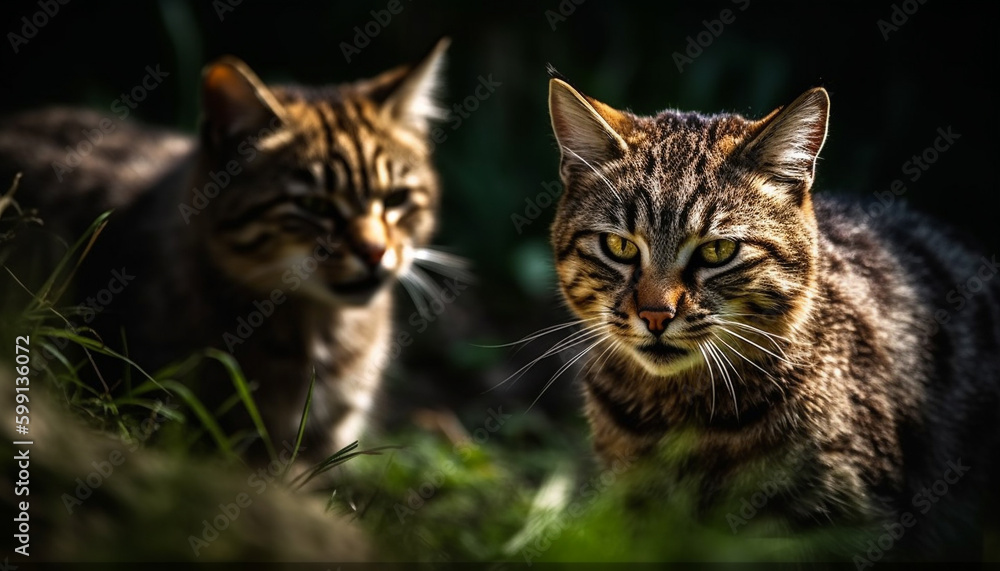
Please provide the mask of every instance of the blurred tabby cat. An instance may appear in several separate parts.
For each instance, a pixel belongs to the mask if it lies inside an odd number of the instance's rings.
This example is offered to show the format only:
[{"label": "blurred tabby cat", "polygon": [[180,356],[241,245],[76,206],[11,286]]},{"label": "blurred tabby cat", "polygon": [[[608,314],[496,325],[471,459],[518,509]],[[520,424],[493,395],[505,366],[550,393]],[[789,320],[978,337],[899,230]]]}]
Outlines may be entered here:
[{"label": "blurred tabby cat", "polygon": [[[1000,279],[988,280],[965,309],[939,324],[934,315],[952,289],[993,264],[960,237],[923,217],[899,208],[870,219],[859,206],[810,192],[818,155],[827,135],[829,98],[819,87],[757,121],[732,114],[707,115],[669,110],[648,118],[613,109],[556,78],[550,81],[549,101],[552,126],[561,150],[561,177],[566,186],[551,233],[562,293],[585,329],[569,340],[590,356],[585,373],[586,408],[597,452],[607,461],[620,456],[654,457],[683,435],[693,436],[693,449],[658,472],[664,481],[696,481],[701,509],[712,505],[739,481],[770,466],[792,475],[767,505],[798,530],[827,522],[893,524],[907,511],[921,519],[914,531],[906,527],[898,557],[978,557],[983,534],[976,527],[987,485],[995,486],[1000,400]],[[930,486],[943,477],[953,484],[945,499],[924,497]],[[933,514],[921,516],[934,499]]]},{"label": "blurred tabby cat", "polygon": [[[109,119],[94,112],[60,109],[33,112],[6,119],[0,127],[0,176],[9,181],[15,172],[24,173],[17,198],[25,207],[37,207],[47,232],[21,236],[21,277],[37,289],[26,267],[43,253],[42,276],[101,212],[116,209],[77,276],[78,325],[92,325],[106,342],[151,372],[209,346],[231,351],[257,389],[254,395],[274,443],[294,440],[313,370],[317,378],[304,447],[312,456],[324,456],[358,438],[375,401],[391,330],[392,287],[397,277],[427,284],[414,261],[443,262],[425,247],[434,229],[439,190],[427,134],[430,121],[439,115],[433,100],[447,43],[443,41],[413,69],[399,68],[365,81],[329,87],[267,86],[242,62],[226,57],[204,69],[200,140]],[[199,396],[217,406],[235,391],[221,366],[199,375]],[[228,428],[251,429],[248,415],[237,407],[228,416]],[[76,166],[67,168],[67,150],[92,149]],[[92,145],[85,142],[99,126],[104,136]],[[113,376],[102,380],[113,386],[121,381]]]}]

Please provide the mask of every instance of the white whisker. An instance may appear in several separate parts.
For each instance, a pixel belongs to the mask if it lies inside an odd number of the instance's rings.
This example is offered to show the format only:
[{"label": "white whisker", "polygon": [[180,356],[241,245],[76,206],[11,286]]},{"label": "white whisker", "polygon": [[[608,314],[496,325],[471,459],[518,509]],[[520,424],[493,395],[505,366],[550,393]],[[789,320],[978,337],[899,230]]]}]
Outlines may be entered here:
[{"label": "white whisker", "polygon": [[569,368],[587,353],[606,339],[611,334],[609,334],[589,346],[572,358],[556,371],[556,372],[546,383],[539,394],[529,406],[525,412],[527,413],[537,403],[547,390],[563,372]]},{"label": "white whisker", "polygon": [[602,317],[599,316],[586,319],[576,320],[557,325],[550,326],[542,329],[517,341],[502,344],[492,345],[483,345],[473,344],[473,346],[481,348],[500,348],[513,346],[521,344],[526,344],[540,337],[547,335],[556,331],[591,321],[602,319]]},{"label": "white whisker", "polygon": [[769,372],[743,354],[735,348],[727,343],[722,337],[714,333],[712,334],[722,343],[731,350],[738,356],[754,367],[763,372],[770,382],[776,386],[784,394],[784,389],[774,378]]},{"label": "white whisker", "polygon": [[711,341],[707,341],[707,348],[709,352],[713,357],[718,365],[723,376],[724,383],[730,391],[734,402],[734,410],[738,420],[739,418],[739,411],[734,386],[728,372],[723,362],[719,356],[719,349]]},{"label": "white whisker", "polygon": [[716,396],[714,381],[714,375],[711,364],[706,353],[703,343],[698,343],[699,349],[704,359],[710,375],[710,383],[712,390],[712,400],[710,412],[710,421],[714,416],[714,412]]},{"label": "white whisker", "polygon": [[715,346],[713,342],[709,341],[718,351],[720,356],[728,363],[733,372],[737,377],[741,383],[741,384],[745,385],[746,384],[736,367],[721,348]]},{"label": "white whisker", "polygon": [[441,299],[442,291],[440,286],[434,280],[418,267],[412,265],[407,273],[416,285],[425,293],[426,297],[433,299]]},{"label": "white whisker", "polygon": [[717,321],[724,324],[740,326],[770,338],[775,338],[791,343],[793,342],[786,337],[770,332],[758,328],[748,324],[736,321],[732,321],[721,319],[717,320]]},{"label": "white whisker", "polygon": [[420,248],[413,251],[414,262],[422,267],[444,276],[452,278],[465,283],[475,283],[475,277],[471,271],[471,263],[463,257],[430,248]]},{"label": "white whisker", "polygon": [[756,343],[724,327],[718,327],[723,331],[731,335],[741,339],[754,346],[773,357],[790,365],[795,366],[797,365],[786,358],[776,354]]},{"label": "white whisker", "polygon": [[402,274],[399,281],[404,288],[413,302],[419,314],[426,319],[430,316],[430,309],[420,287],[412,281],[413,279],[409,274]]},{"label": "white whisker", "polygon": [[[590,366],[585,373],[589,374],[593,371],[598,362],[606,356],[610,357],[609,353],[614,349],[615,349],[618,342],[612,339],[611,338],[611,342],[605,350],[595,359],[591,362]],[[601,371],[598,369],[598,373]],[[610,335],[607,337],[610,338]]]},{"label": "white whisker", "polygon": [[[617,339],[613,339],[613,335],[609,335],[601,341],[612,341],[608,344],[608,348],[604,350],[604,352],[597,356],[597,358],[590,362],[590,368],[585,371],[588,375],[592,373],[596,375],[600,373],[604,366],[608,361],[613,353],[617,350],[620,344]],[[600,367],[594,372],[594,367],[600,362]]]},{"label": "white whisker", "polygon": [[562,145],[562,149],[573,155],[574,157],[582,162],[596,174],[600,177],[600,178],[615,195],[620,201],[624,202],[624,200],[621,196],[618,191],[610,182],[604,174],[602,173],[589,162],[574,151]]},{"label": "white whisker", "polygon": [[548,357],[570,348],[589,341],[601,335],[605,334],[607,325],[592,329],[584,329],[572,333],[539,356],[520,368],[511,375],[485,392],[490,392],[511,381],[515,381],[519,378],[533,366],[542,360]]},{"label": "white whisker", "polygon": [[600,362],[597,370],[594,374],[600,374],[603,370],[605,365],[607,365],[611,358],[616,355],[620,352],[622,347],[622,343],[615,339],[611,339],[611,350]]},{"label": "white whisker", "polygon": [[764,331],[744,323],[734,321],[722,320],[721,319],[716,321],[718,323],[740,327],[740,328],[765,337],[784,358],[788,358],[781,343],[778,343],[777,338],[789,344],[793,343],[792,341],[782,336]]}]

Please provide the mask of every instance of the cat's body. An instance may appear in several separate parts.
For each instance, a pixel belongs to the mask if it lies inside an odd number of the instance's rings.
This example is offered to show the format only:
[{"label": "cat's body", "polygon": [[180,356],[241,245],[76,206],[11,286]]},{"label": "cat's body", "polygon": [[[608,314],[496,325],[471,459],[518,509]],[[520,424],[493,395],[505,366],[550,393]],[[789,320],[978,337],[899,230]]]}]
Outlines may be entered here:
[{"label": "cat's body", "polygon": [[[19,254],[43,259],[34,273],[23,258],[17,267],[39,280],[67,250],[59,241],[73,243],[104,210],[115,210],[80,269],[73,298],[60,301],[86,308],[70,318],[74,325],[94,327],[105,342],[151,372],[210,347],[232,353],[256,390],[253,395],[275,447],[294,440],[314,370],[316,379],[304,446],[309,456],[323,457],[359,438],[375,401],[391,330],[393,280],[409,271],[417,250],[426,245],[433,229],[438,188],[425,132],[433,111],[430,100],[445,43],[413,70],[398,69],[366,82],[324,88],[266,87],[239,61],[228,59],[206,68],[201,141],[82,111],[60,109],[35,112],[8,119],[0,130],[0,170],[6,178],[23,172],[16,198],[24,207],[36,207],[45,231],[20,236]],[[236,391],[223,364],[207,361],[199,369],[196,392],[213,409]],[[67,144],[74,148],[101,124],[112,126],[69,173],[54,167],[54,160],[66,165]],[[229,413],[225,428],[252,430],[250,418],[239,404]],[[102,381],[121,384],[121,370]],[[144,379],[132,372],[133,385]]]},{"label": "cat's body", "polygon": [[[782,111],[755,122],[732,115],[707,116],[669,111],[654,117],[638,117],[585,97],[560,80],[553,80],[549,97],[554,129],[563,151],[562,176],[567,188],[551,232],[561,284],[568,303],[592,333],[581,347],[591,347],[591,365],[585,367],[586,407],[598,453],[605,459],[655,456],[678,438],[688,439],[683,457],[664,461],[663,482],[693,478],[705,508],[754,475],[782,473],[768,507],[799,529],[830,523],[898,523],[905,512],[918,518],[915,532],[907,528],[896,556],[976,556],[982,495],[996,476],[1000,403],[1000,283],[994,261],[924,218],[899,209],[871,219],[858,206],[810,193],[815,160],[825,138],[828,102],[824,91],[813,90]],[[956,310],[952,290],[976,277],[979,288]],[[922,496],[942,478],[951,486],[946,498]],[[840,555],[865,555],[856,545]]]}]

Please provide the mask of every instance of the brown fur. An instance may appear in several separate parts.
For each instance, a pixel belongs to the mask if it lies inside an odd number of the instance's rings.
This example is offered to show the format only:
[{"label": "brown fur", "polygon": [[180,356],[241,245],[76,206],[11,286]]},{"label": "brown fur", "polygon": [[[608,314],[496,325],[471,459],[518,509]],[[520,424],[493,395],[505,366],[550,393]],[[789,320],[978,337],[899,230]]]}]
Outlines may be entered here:
[{"label": "brown fur", "polygon": [[[830,100],[823,89],[810,90],[787,107],[753,122],[737,115],[706,115],[668,111],[646,118],[598,104],[556,78],[550,83],[551,122],[562,151],[561,174],[566,187],[551,232],[562,293],[585,327],[578,344],[592,357],[585,369],[586,408],[597,453],[607,461],[623,456],[660,457],[663,483],[696,476],[702,508],[714,505],[746,475],[769,466],[794,475],[782,491],[793,500],[774,507],[795,528],[832,522],[864,524],[889,521],[914,508],[915,495],[960,459],[974,467],[934,516],[905,538],[907,555],[974,557],[982,534],[975,529],[978,495],[989,480],[998,440],[997,420],[1000,396],[1000,280],[993,281],[962,311],[937,328],[933,316],[953,286],[977,274],[981,252],[928,220],[900,209],[874,220],[845,202],[810,194],[817,157],[825,139]],[[635,242],[641,252],[637,260],[625,264],[608,256],[601,245],[607,232]],[[738,243],[733,259],[715,268],[698,256],[699,247],[719,238]],[[686,437],[694,437],[691,449],[668,463],[659,453]],[[670,322],[660,335],[642,312]]]},{"label": "brown fur", "polygon": [[[426,133],[435,114],[433,99],[446,41],[415,67],[397,69],[369,80],[329,87],[267,86],[241,61],[226,57],[205,69],[202,93],[203,120],[199,141],[82,111],[46,110],[9,118],[0,127],[0,175],[24,174],[17,198],[24,206],[37,208],[46,230],[21,237],[19,276],[34,290],[72,243],[104,209],[116,210],[79,271],[75,297],[59,301],[66,306],[80,303],[106,285],[112,271],[123,269],[135,279],[106,306],[69,313],[76,325],[90,325],[104,341],[151,372],[211,347],[232,353],[255,390],[254,397],[273,443],[293,442],[313,373],[317,378],[305,443],[308,456],[323,457],[359,438],[373,410],[391,333],[392,288],[398,279],[412,279],[414,268],[434,229],[439,190]],[[218,364],[206,363],[195,377],[197,394],[214,408],[235,392],[227,372]],[[74,170],[59,172],[66,145],[75,146],[104,119],[114,126]],[[238,404],[225,418],[229,431],[252,429],[249,417]],[[119,391],[124,372],[102,362],[103,385]],[[30,261],[42,259],[38,272],[32,275]],[[253,314],[271,314],[256,323]]]}]

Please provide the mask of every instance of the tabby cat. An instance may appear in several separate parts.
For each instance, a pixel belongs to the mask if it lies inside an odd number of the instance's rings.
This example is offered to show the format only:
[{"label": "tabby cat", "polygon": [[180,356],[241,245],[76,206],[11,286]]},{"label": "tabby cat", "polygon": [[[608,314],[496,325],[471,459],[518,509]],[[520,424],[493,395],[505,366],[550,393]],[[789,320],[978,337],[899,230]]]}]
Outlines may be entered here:
[{"label": "tabby cat", "polygon": [[[819,87],[757,121],[734,114],[707,115],[669,110],[644,118],[585,96],[558,76],[550,81],[549,103],[552,127],[561,150],[560,174],[566,188],[550,232],[562,294],[585,328],[575,340],[589,352],[590,366],[584,367],[586,408],[597,453],[607,462],[619,457],[652,458],[664,480],[696,479],[700,507],[709,506],[746,475],[772,465],[790,474],[770,504],[794,530],[831,522],[892,525],[907,513],[919,518],[914,531],[907,525],[896,557],[978,557],[982,536],[975,531],[985,485],[995,484],[1000,408],[1000,283],[996,263],[960,237],[920,215],[898,208],[874,219],[846,200],[810,193],[817,160],[827,134],[829,98]],[[952,289],[977,276],[983,288],[944,320],[936,317]],[[662,453],[681,434],[694,439],[690,451],[671,464]],[[926,495],[941,478],[952,484],[946,497]],[[865,557],[864,542],[846,553]]]},{"label": "tabby cat", "polygon": [[[447,42],[442,40],[421,63],[354,83],[327,87],[267,86],[242,62],[228,56],[206,67],[203,74],[201,130],[198,140],[109,118],[94,112],[60,109],[32,112],[6,119],[0,129],[0,176],[9,181],[15,172],[24,173],[16,197],[24,207],[37,207],[46,231],[22,238],[22,253],[52,250],[47,270],[103,211],[115,209],[78,274],[75,325],[93,327],[105,342],[150,372],[209,347],[231,352],[256,390],[254,397],[273,443],[294,442],[313,374],[315,385],[304,446],[308,454],[323,457],[358,438],[375,401],[391,330],[392,284],[414,272],[434,229],[440,190],[428,138],[429,122],[440,115],[434,101]],[[209,362],[198,376],[198,395],[215,407],[234,394],[234,386],[221,364]],[[228,429],[253,429],[248,413],[237,404],[227,417]],[[112,390],[123,381],[99,367],[102,382]],[[71,150],[82,156],[75,164],[66,158]]]}]

